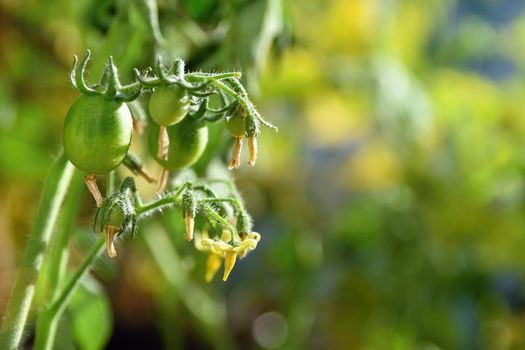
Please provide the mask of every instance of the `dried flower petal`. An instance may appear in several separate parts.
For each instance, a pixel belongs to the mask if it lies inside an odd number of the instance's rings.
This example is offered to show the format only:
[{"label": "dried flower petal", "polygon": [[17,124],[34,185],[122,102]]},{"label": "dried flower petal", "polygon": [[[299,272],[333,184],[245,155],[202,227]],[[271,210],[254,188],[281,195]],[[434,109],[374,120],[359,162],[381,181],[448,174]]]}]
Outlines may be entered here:
[{"label": "dried flower petal", "polygon": [[255,165],[257,157],[257,138],[254,136],[250,136],[248,139],[249,157],[248,164],[251,166]]},{"label": "dried flower petal", "polygon": [[194,231],[195,219],[193,215],[192,215],[190,211],[186,211],[184,219],[185,221],[185,239],[190,242],[193,238]]},{"label": "dried flower petal", "polygon": [[158,151],[157,155],[159,159],[167,160],[168,158],[169,142],[169,138],[167,130],[167,127],[161,125],[159,130]]},{"label": "dried flower petal", "polygon": [[105,239],[106,249],[109,256],[113,258],[117,256],[117,253],[113,242],[114,238],[114,237],[119,231],[119,227],[118,227],[111,225],[106,225],[105,230]]},{"label": "dried flower petal", "polygon": [[102,203],[103,199],[99,189],[97,183],[96,175],[86,175],[88,176],[84,176],[84,181],[89,191],[92,195],[95,200],[97,207],[100,207]]},{"label": "dried flower petal", "polygon": [[243,143],[243,137],[235,137],[235,141],[231,160],[228,168],[229,170],[238,169],[240,166],[240,162],[241,154]]}]

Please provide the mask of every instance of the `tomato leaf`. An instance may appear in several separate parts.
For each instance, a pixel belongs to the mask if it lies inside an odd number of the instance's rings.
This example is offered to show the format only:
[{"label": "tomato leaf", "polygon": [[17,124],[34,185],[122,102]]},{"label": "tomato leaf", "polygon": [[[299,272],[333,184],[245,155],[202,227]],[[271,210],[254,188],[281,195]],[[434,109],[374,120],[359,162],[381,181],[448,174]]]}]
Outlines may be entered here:
[{"label": "tomato leaf", "polygon": [[110,306],[105,292],[96,280],[88,277],[83,283],[82,287],[76,292],[69,307],[69,311],[71,315],[73,338],[80,349],[89,350],[95,350],[104,348],[111,334],[112,328],[112,316]]}]

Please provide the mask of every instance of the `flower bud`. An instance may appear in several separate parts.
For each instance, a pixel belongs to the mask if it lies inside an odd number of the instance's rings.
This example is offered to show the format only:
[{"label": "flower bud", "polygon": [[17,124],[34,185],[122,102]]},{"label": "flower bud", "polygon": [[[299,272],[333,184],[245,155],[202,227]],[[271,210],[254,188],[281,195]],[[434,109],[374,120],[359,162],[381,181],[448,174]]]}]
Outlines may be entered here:
[{"label": "flower bud", "polygon": [[182,198],[182,206],[183,214],[185,222],[185,240],[191,241],[193,238],[195,220],[196,208],[196,202],[192,191],[188,189],[183,192]]}]

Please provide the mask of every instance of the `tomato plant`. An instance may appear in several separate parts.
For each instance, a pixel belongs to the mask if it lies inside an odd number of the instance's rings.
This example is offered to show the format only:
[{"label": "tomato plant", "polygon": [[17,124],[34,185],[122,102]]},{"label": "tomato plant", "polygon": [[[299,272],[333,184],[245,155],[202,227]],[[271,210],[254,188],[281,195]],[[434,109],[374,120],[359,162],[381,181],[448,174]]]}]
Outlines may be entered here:
[{"label": "tomato plant", "polygon": [[[236,262],[237,256],[243,258],[258,245],[260,235],[252,231],[251,220],[232,181],[200,179],[186,180],[181,184],[168,177],[169,172],[192,166],[202,155],[208,143],[208,124],[225,118],[227,130],[236,138],[237,162],[231,169],[238,167],[238,156],[243,137],[248,137],[250,154],[249,164],[254,165],[256,156],[256,138],[260,135],[260,125],[276,128],[260,116],[240,82],[241,74],[237,72],[214,73],[186,72],[184,61],[177,59],[166,66],[158,59],[156,66],[142,70],[134,69],[135,80],[127,84],[122,84],[112,57],[107,60],[100,83],[91,85],[85,81],[85,71],[90,55],[89,51],[79,63],[75,56],[70,74],[72,84],[82,94],[71,106],[65,119],[63,134],[64,155],[60,156],[48,180],[37,220],[43,224],[31,237],[27,248],[28,260],[37,272],[40,267],[45,246],[50,240],[59,208],[71,179],[82,171],[84,181],[97,204],[94,220],[94,232],[102,233],[69,283],[55,290],[54,296],[37,318],[35,349],[52,349],[58,320],[86,272],[105,249],[111,258],[118,255],[114,243],[116,237],[133,237],[136,233],[138,220],[168,207],[180,208],[185,224],[185,239],[192,241],[197,221],[202,231],[196,236],[198,249],[209,254],[206,280],[211,281],[224,259],[223,281],[227,280]],[[144,204],[132,177],[126,177],[115,191],[116,170],[121,164],[150,182],[156,181],[143,166],[144,162],[135,154],[129,152],[134,126],[134,118],[143,125],[145,118],[137,118],[137,97],[151,93],[149,101],[150,123],[146,126],[151,157],[163,167],[158,196]],[[35,276],[30,272],[16,285],[8,306],[5,327],[13,330],[5,348],[16,348],[20,340],[32,298],[31,288]],[[97,183],[97,176],[107,176],[106,197],[102,196]],[[209,97],[220,95],[221,106],[209,107]],[[59,275],[62,263],[58,257],[49,269]],[[221,183],[227,187],[218,195],[212,185]],[[66,249],[67,240],[55,249]],[[133,103],[134,115],[126,103]],[[64,256],[61,251],[56,250],[56,257]]]}]

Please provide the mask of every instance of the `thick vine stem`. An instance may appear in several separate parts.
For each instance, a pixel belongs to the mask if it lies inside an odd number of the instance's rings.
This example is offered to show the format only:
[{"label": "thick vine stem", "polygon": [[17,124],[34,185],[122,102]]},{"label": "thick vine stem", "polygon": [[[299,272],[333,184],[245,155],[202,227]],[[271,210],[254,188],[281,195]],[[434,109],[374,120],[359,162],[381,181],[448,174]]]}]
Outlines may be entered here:
[{"label": "thick vine stem", "polygon": [[0,349],[13,350],[19,348],[34,294],[36,279],[40,269],[45,251],[48,245],[63,201],[75,170],[74,166],[69,162],[63,152],[56,160],[49,173],[44,184],[40,203],[33,228],[26,246],[18,274],[7,305],[5,315],[0,332]]},{"label": "thick vine stem", "polygon": [[77,171],[74,175],[68,190],[68,193],[64,201],[56,227],[55,232],[46,256],[48,266],[47,273],[44,277],[46,281],[46,286],[53,289],[50,299],[54,298],[58,292],[64,278],[68,257],[68,241],[80,208],[82,201],[82,196],[85,190],[84,184],[82,180],[82,174]]},{"label": "thick vine stem", "polygon": [[53,349],[53,345],[57,330],[58,322],[66,307],[69,303],[74,293],[77,289],[82,281],[82,279],[105,249],[104,245],[105,241],[104,236],[100,236],[93,247],[91,248],[82,264],[71,278],[62,291],[49,307],[44,310],[38,321],[34,350],[49,350]]},{"label": "thick vine stem", "polygon": [[[104,250],[105,237],[100,236],[96,244],[91,249],[87,255],[83,263],[62,290],[57,286],[50,303],[38,316],[37,320],[35,336],[35,342],[34,349],[43,350],[48,350],[53,349],[54,340],[56,335],[59,320],[62,314],[69,303],[72,296],[80,284],[82,279],[89,269]],[[114,192],[115,182],[115,172],[111,171],[108,175],[106,194],[108,196]],[[61,248],[67,251],[67,244]]]}]

